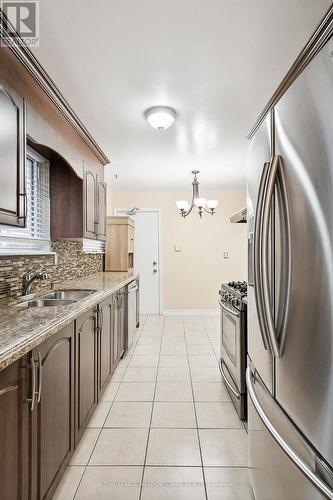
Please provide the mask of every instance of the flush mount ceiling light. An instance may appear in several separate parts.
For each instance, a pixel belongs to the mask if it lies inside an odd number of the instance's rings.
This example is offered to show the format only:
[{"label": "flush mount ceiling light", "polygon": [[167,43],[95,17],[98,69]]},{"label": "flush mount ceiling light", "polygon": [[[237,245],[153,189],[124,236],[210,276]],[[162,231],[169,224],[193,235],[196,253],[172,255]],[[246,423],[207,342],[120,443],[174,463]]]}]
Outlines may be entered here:
[{"label": "flush mount ceiling light", "polygon": [[191,205],[188,201],[182,200],[176,202],[176,206],[180,211],[180,215],[185,218],[186,216],[190,214],[193,208],[196,207],[200,217],[202,217],[203,210],[204,211],[213,215],[218,204],[218,200],[207,200],[204,198],[200,197],[199,190],[199,183],[197,179],[197,174],[199,174],[199,171],[193,169],[192,174],[194,175],[194,179],[192,183],[192,187],[193,191]]},{"label": "flush mount ceiling light", "polygon": [[176,117],[176,113],[174,109],[166,106],[155,106],[146,110],[145,117],[149,124],[154,128],[158,130],[165,130],[169,128],[174,122]]}]

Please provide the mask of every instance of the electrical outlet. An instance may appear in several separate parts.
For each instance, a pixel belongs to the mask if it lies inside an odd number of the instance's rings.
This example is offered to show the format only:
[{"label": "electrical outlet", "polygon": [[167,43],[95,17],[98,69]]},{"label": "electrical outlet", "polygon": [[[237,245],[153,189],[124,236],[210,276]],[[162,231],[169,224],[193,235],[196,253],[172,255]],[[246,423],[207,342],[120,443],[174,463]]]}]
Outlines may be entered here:
[{"label": "electrical outlet", "polygon": [[174,247],[174,251],[177,252],[182,252],[182,246],[180,245],[175,245]]},{"label": "electrical outlet", "polygon": [[224,252],[223,254],[223,258],[226,259],[230,258],[229,257],[229,253],[228,252]]}]

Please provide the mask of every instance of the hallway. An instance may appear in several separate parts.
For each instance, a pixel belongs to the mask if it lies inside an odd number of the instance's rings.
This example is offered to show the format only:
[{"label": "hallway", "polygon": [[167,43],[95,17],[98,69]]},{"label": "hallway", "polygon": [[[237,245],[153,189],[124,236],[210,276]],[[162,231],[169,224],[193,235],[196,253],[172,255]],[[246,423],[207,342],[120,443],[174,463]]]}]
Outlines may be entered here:
[{"label": "hallway", "polygon": [[217,356],[219,352],[219,318],[215,316],[199,317],[181,316],[149,316],[142,318],[133,346],[119,364],[89,425],[53,498],[57,500],[87,500],[92,498],[122,500],[205,500],[249,500],[253,498],[248,480],[247,463],[247,436],[222,383],[217,363]]}]

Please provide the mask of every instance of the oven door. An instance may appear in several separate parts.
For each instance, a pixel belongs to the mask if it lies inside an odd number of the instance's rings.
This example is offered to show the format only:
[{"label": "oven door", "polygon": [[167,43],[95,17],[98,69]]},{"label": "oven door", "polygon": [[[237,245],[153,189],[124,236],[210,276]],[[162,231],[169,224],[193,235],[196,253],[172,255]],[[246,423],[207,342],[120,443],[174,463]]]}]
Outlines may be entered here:
[{"label": "oven door", "polygon": [[241,372],[242,365],[241,356],[241,313],[234,308],[230,307],[229,304],[220,301],[221,311],[221,356],[222,360],[220,368],[221,370],[222,376],[226,384],[230,383],[239,394],[245,392],[245,382]]}]

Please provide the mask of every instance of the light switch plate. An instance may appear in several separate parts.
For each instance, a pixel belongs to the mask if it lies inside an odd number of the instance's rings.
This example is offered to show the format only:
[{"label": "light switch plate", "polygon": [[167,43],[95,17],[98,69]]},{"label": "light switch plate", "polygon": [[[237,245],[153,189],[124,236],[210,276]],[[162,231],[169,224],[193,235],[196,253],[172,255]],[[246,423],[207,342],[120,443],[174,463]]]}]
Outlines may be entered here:
[{"label": "light switch plate", "polygon": [[228,252],[224,252],[223,255],[224,259],[228,259],[229,257],[229,253]]},{"label": "light switch plate", "polygon": [[182,246],[180,245],[175,245],[174,247],[174,251],[177,252],[182,252]]}]

